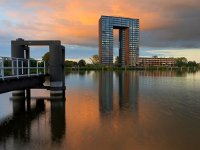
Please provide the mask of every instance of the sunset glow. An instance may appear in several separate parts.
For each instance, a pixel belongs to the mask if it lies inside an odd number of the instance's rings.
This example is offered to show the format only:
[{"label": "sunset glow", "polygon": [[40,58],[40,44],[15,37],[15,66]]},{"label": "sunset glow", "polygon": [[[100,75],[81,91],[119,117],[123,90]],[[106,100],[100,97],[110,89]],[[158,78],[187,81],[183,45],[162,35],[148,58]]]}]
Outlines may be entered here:
[{"label": "sunset glow", "polygon": [[[93,47],[97,50],[98,44],[98,21],[101,15],[121,16],[140,19],[141,41],[140,46],[153,47],[152,50],[156,47],[165,48],[186,48],[191,50],[193,48],[199,48],[200,33],[199,29],[200,22],[199,17],[200,11],[199,7],[200,5],[200,1],[196,0],[191,0],[189,4],[187,0],[175,0],[169,3],[163,0],[142,0],[139,2],[135,0],[123,0],[125,1],[113,0],[108,1],[104,0],[100,1],[95,0],[91,1],[87,0],[76,0],[72,1],[66,0],[45,0],[41,1],[37,0],[27,0],[29,1],[22,0],[18,1],[2,0],[0,2],[1,7],[0,10],[0,35],[1,50],[3,55],[8,55],[10,40],[12,40],[21,37],[25,39],[56,39],[61,40],[63,44]],[[94,51],[91,55],[96,54],[98,51]],[[146,50],[141,48],[141,52]],[[83,57],[88,58],[88,55]],[[6,46],[2,46],[3,43]]]}]

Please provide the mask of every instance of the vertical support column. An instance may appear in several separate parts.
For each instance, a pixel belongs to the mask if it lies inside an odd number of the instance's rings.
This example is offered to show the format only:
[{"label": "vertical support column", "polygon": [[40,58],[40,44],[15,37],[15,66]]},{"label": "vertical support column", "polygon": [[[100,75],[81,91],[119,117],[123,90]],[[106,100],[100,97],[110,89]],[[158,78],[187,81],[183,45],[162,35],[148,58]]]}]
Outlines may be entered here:
[{"label": "vertical support column", "polygon": [[18,79],[19,77],[19,60],[20,59],[16,58],[16,75]]},{"label": "vertical support column", "polygon": [[63,86],[62,84],[63,88],[63,96],[65,99],[65,89],[66,91],[65,82],[65,70],[64,66],[65,60],[65,47],[63,46],[61,46],[62,54],[62,60],[61,64],[62,68],[62,80]]},{"label": "vertical support column", "polygon": [[[17,58],[21,58],[24,59],[24,50],[25,46],[24,45],[20,45],[19,46],[18,41],[25,41],[22,39],[18,39],[15,41],[11,41],[11,57]],[[23,74],[22,73],[22,71],[20,68],[19,70],[19,75]],[[14,69],[14,72],[16,76],[17,69]],[[21,67],[21,63],[18,62],[19,66],[17,67]],[[14,66],[16,67],[16,62],[14,62]],[[20,59],[19,60],[20,62]]]},{"label": "vertical support column", "polygon": [[4,58],[2,58],[2,62],[0,62],[1,66],[0,65],[1,69],[1,74],[3,81],[4,79]]},{"label": "vertical support column", "polygon": [[50,73],[50,85],[51,89],[50,94],[53,100],[58,99],[65,99],[65,88],[64,71],[64,47],[61,46],[60,43],[56,42],[53,42],[50,46],[50,57],[49,61],[50,67],[49,65]]},{"label": "vertical support column", "polygon": [[129,28],[122,28],[124,29],[120,29],[119,32],[119,40],[120,44],[119,49],[119,61],[120,65],[124,67],[125,66],[129,66],[130,62],[129,53]]},{"label": "vertical support column", "polygon": [[[113,26],[109,26],[109,36],[107,37],[109,42],[109,46],[107,48],[107,52],[109,55],[109,65],[111,65],[112,67],[113,63]],[[110,22],[109,24],[111,24]]]},{"label": "vertical support column", "polygon": [[[18,58],[24,58],[24,45],[20,45],[19,46],[18,41],[25,41],[22,39],[18,39],[15,41],[11,41],[11,57]],[[22,106],[25,110],[25,91],[23,90],[19,90],[21,91],[13,91],[12,96],[13,94],[13,111],[15,111],[15,108],[18,108],[18,105],[21,105],[21,108]],[[22,71],[20,68],[19,70],[15,69],[14,70],[14,75],[20,74],[19,75],[23,74],[22,73]],[[15,62],[13,63],[14,67],[17,67],[17,62]],[[18,67],[22,66],[21,65],[18,61]],[[19,104],[18,103],[17,101],[19,101]]]},{"label": "vertical support column", "polygon": [[106,65],[113,65],[113,26],[111,26],[112,22],[113,21],[108,18],[103,18],[105,19],[100,19],[99,24],[99,52],[100,60],[101,64]]},{"label": "vertical support column", "polygon": [[22,76],[24,73],[24,60],[19,61],[21,62],[21,64]]},{"label": "vertical support column", "polygon": [[98,51],[99,61],[102,65],[102,21],[100,18],[99,23],[99,50]]},{"label": "vertical support column", "polygon": [[12,75],[14,75],[14,60],[13,59],[11,60],[12,66]]},{"label": "vertical support column", "polygon": [[25,46],[26,53],[25,54],[25,59],[29,59],[30,57],[30,47],[29,46]]},{"label": "vertical support column", "polygon": [[52,141],[59,142],[62,138],[65,133],[66,124],[65,121],[65,74],[64,70],[65,52],[65,47],[60,45],[52,45],[54,46],[50,46],[50,58],[49,62],[50,66],[50,83],[51,89],[50,93],[51,103],[51,130],[52,136],[51,134]]},{"label": "vertical support column", "polygon": [[[25,59],[30,59],[30,48],[27,44],[25,47]],[[28,61],[26,61],[25,65],[26,69],[25,70],[25,74],[28,74],[28,67],[27,69],[28,65]]]},{"label": "vertical support column", "polygon": [[37,69],[37,75],[39,75],[39,67],[38,69],[39,65],[37,60],[36,64],[37,66],[36,65]]},{"label": "vertical support column", "polygon": [[130,62],[129,49],[129,28],[126,28],[125,31],[125,66],[128,66],[133,64],[129,64],[133,62]]},{"label": "vertical support column", "polygon": [[28,69],[27,67],[28,74],[28,78],[30,75],[30,59],[28,59]]},{"label": "vertical support column", "polygon": [[125,52],[126,54],[125,47],[125,30],[123,29],[119,29],[119,45],[120,43],[119,48],[119,62],[120,66],[124,67],[125,65]]}]

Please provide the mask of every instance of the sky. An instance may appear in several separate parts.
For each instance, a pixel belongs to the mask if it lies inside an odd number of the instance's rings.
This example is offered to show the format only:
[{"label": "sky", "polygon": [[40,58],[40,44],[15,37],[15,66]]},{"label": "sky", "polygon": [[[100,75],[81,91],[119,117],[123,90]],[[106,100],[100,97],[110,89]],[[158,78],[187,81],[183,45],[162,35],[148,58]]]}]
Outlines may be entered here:
[{"label": "sky", "polygon": [[[0,0],[0,56],[10,56],[10,41],[19,38],[23,38],[27,40],[61,40],[62,44],[66,47],[66,59],[78,60],[82,58],[88,60],[88,58],[95,54],[98,54],[98,21],[101,15],[116,16],[135,18],[140,19],[140,56],[145,56],[150,57],[156,55],[162,57],[179,57],[183,56],[188,58],[188,60],[194,60],[200,63],[200,0],[174,0],[172,1],[160,0],[91,0],[14,0]],[[32,47],[31,57],[36,58],[40,58],[44,53],[48,51],[48,47]],[[114,55],[118,55],[117,45],[115,44]]]}]

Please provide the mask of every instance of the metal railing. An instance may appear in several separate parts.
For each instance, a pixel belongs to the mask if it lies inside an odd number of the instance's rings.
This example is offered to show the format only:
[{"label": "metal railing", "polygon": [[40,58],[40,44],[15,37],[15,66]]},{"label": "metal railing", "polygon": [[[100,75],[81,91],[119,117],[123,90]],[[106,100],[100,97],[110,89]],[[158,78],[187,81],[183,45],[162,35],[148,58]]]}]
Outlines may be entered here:
[{"label": "metal railing", "polygon": [[10,57],[0,57],[0,80],[3,80],[13,78],[27,77],[34,76],[45,75],[46,73],[46,65],[45,61],[43,61],[31,59],[16,58]]}]

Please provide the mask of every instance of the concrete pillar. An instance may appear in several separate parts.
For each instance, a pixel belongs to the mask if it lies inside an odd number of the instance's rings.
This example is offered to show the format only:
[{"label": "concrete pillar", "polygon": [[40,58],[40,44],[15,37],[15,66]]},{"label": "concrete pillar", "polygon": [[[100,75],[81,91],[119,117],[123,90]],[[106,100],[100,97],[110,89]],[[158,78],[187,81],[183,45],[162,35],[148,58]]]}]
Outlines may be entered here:
[{"label": "concrete pillar", "polygon": [[29,46],[25,46],[25,51],[26,49],[25,54],[25,59],[29,59],[30,57],[30,47]]},{"label": "concrete pillar", "polygon": [[61,64],[62,70],[62,80],[64,89],[65,91],[65,71],[64,67],[65,61],[65,47],[63,46],[61,46],[62,54],[62,60]]},{"label": "concrete pillar", "polygon": [[[18,58],[24,58],[24,52],[25,46],[23,45],[17,45],[17,41],[25,41],[22,39],[18,39],[15,41],[11,41],[11,57]],[[22,72],[19,68],[19,75],[23,73]],[[15,75],[17,74],[16,70],[17,72],[16,68],[14,71]],[[18,65],[20,68],[21,64],[21,63],[19,63]],[[16,66],[16,62],[14,62],[14,66]]]},{"label": "concrete pillar", "polygon": [[[26,94],[27,106],[27,110],[30,111],[31,107],[31,90],[30,89],[26,89]],[[29,59],[30,57],[30,48],[27,44],[24,48],[25,52],[25,56],[24,57],[25,59]],[[24,65],[27,67],[28,67],[28,62]],[[28,70],[27,68],[25,73],[28,74]]]},{"label": "concrete pillar", "polygon": [[64,46],[59,45],[61,44],[56,43],[52,43],[50,46],[50,57],[49,61],[50,67],[49,65],[50,73],[50,85],[51,89],[50,93],[51,97],[55,100],[56,99],[65,99],[65,81],[64,66],[65,54],[65,50]]},{"label": "concrete pillar", "polygon": [[[24,50],[25,46],[23,45],[17,45],[17,44],[16,42],[19,41],[24,41],[23,39],[19,38],[19,40],[18,38],[15,43],[15,41],[11,41],[11,57],[18,58],[24,58]],[[25,100],[25,91],[23,90],[19,90],[21,91],[13,91],[13,95],[15,100],[18,96],[20,101],[21,98],[24,98]],[[15,76],[17,74],[17,70],[15,68],[14,72]],[[22,71],[19,69],[19,75],[22,74]],[[16,66],[16,62],[14,62],[14,66]],[[19,63],[19,67],[21,66],[21,63]]]},{"label": "concrete pillar", "polygon": [[11,57],[22,58],[24,58],[24,52],[25,46],[23,45],[17,45],[17,41],[25,41],[22,39],[18,39],[15,41],[11,41]]}]

